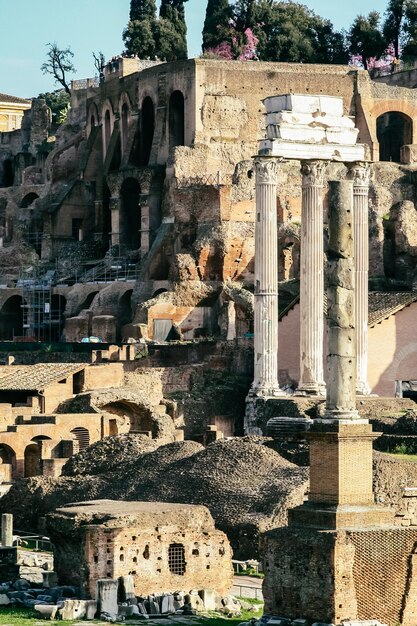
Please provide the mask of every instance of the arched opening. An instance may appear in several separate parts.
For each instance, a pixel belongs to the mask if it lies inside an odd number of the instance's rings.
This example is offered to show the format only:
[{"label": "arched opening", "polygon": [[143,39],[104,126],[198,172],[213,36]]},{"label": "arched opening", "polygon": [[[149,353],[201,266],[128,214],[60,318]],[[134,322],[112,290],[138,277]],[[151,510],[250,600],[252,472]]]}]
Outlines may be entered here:
[{"label": "arched opening", "polygon": [[74,438],[78,443],[78,450],[81,451],[88,447],[90,444],[90,436],[89,432],[86,428],[82,427],[76,427],[70,431]]},{"label": "arched opening", "polygon": [[153,293],[152,298],[154,298],[159,295],[163,293],[165,293],[169,290],[163,288],[159,288],[161,289],[158,289]]},{"label": "arched opening", "polygon": [[21,296],[15,295],[9,298],[4,304],[0,312],[0,339],[5,340],[13,340],[15,336],[23,337],[23,310],[22,305],[23,301]]},{"label": "arched opening", "polygon": [[41,449],[39,443],[32,443],[25,447],[24,458],[24,477],[27,478],[36,476],[41,475]]},{"label": "arched opening", "polygon": [[61,337],[64,326],[64,314],[66,303],[66,299],[64,296],[57,294],[53,294],[51,298],[51,314],[50,312],[51,320],[51,335],[50,340],[57,342],[61,340]]},{"label": "arched opening", "polygon": [[78,313],[83,310],[89,309],[95,297],[99,292],[98,291],[94,291],[88,294],[88,295],[83,302],[80,307]]},{"label": "arched opening", "polygon": [[12,448],[6,444],[0,444],[0,464],[5,466],[9,466],[11,468],[7,471],[3,470],[1,473],[2,479],[3,480],[8,477],[13,477],[16,469],[16,454]]},{"label": "arched opening", "polygon": [[125,102],[122,107],[121,117],[122,137],[122,153],[124,156],[126,151],[127,145],[128,134],[129,122],[129,107]]},{"label": "arched opening", "polygon": [[119,329],[126,324],[130,323],[132,319],[132,312],[131,299],[133,291],[131,289],[126,291],[120,299],[119,303],[118,312],[118,323]]},{"label": "arched opening", "polygon": [[412,119],[405,114],[395,111],[391,111],[380,115],[377,119],[377,138],[379,143],[380,161],[385,161],[400,162],[400,152],[402,146],[412,144],[413,138]]},{"label": "arched opening", "polygon": [[142,106],[142,130],[141,137],[142,135],[141,165],[148,165],[151,153],[155,127],[155,120],[154,105],[152,100],[148,95],[144,100]]},{"label": "arched opening", "polygon": [[110,111],[107,109],[105,113],[104,124],[104,135],[105,151],[107,152],[108,147],[110,142],[111,132],[111,122]]},{"label": "arched opening", "polygon": [[109,188],[107,184],[104,185],[103,196],[103,245],[106,251],[110,248],[111,244],[111,235],[112,229],[111,214],[110,203],[111,193]]},{"label": "arched opening", "polygon": [[140,246],[141,211],[140,202],[140,196],[141,190],[138,181],[132,178],[128,178],[123,183],[121,189],[121,208],[120,231],[120,243],[130,250],[137,250]]},{"label": "arched opening", "polygon": [[7,159],[3,161],[3,169],[2,186],[5,187],[9,187],[13,185],[14,181],[14,169],[12,159]]},{"label": "arched opening", "polygon": [[22,200],[20,206],[20,208],[26,208],[30,206],[39,196],[35,193],[34,192],[27,194]]},{"label": "arched opening", "polygon": [[90,133],[91,131],[96,125],[96,121],[94,115],[92,115],[90,119]]},{"label": "arched opening", "polygon": [[176,146],[184,145],[184,131],[185,127],[184,112],[184,95],[179,91],[174,91],[171,95],[169,103],[169,147],[172,148]]}]

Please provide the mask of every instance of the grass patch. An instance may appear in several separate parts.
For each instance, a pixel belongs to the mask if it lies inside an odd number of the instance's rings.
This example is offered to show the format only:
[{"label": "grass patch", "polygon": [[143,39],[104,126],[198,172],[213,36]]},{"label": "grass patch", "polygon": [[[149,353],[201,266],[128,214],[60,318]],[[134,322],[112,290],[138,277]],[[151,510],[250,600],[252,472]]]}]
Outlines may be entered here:
[{"label": "grass patch", "polygon": [[[44,624],[52,624],[53,622],[43,620],[39,617],[34,617],[34,612],[33,610],[20,607],[7,607],[1,608],[0,606],[0,622],[1,626],[26,626]],[[74,626],[75,622],[66,620],[57,622],[60,626]]]},{"label": "grass patch", "polygon": [[417,462],[417,454],[412,454],[400,453],[392,452],[390,453],[386,453],[390,456],[394,457],[398,459],[404,460],[412,462]]}]

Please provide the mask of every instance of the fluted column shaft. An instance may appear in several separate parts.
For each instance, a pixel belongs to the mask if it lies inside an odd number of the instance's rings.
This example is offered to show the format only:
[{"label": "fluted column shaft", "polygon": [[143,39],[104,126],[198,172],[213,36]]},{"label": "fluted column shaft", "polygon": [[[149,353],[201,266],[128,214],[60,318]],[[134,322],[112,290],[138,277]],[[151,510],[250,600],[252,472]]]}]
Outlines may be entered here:
[{"label": "fluted column shaft", "polygon": [[300,380],[297,390],[304,393],[324,395],[325,389],[323,366],[323,326],[324,316],[323,312],[324,290],[323,255],[323,179],[326,163],[322,161],[304,161],[302,165],[302,206],[301,229],[300,304]]},{"label": "fluted column shaft", "polygon": [[278,383],[278,251],[276,199],[278,162],[275,158],[259,157],[255,159],[256,181],[256,211],[255,234],[255,298],[254,321],[254,378],[251,393],[257,396],[272,396],[281,394]]},{"label": "fluted column shaft", "polygon": [[367,380],[368,356],[368,287],[369,253],[368,203],[370,172],[370,166],[366,163],[354,163],[350,168],[349,174],[353,184],[354,241],[355,269],[355,316],[356,338],[357,371],[356,392],[361,395],[369,395],[371,391]]}]

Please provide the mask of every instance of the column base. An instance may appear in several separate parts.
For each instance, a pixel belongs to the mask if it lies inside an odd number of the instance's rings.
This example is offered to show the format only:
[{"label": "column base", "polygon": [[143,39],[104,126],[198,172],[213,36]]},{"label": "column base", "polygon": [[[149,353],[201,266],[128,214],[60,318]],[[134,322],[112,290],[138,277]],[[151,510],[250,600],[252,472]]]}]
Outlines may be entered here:
[{"label": "column base", "polygon": [[302,505],[289,510],[288,513],[288,526],[300,526],[304,528],[315,528],[325,530],[350,529],[357,528],[361,529],[370,528],[381,528],[392,527],[394,524],[394,514],[393,510],[386,507],[379,506],[373,503],[350,505],[333,505],[311,502],[307,502]]},{"label": "column base", "polygon": [[295,392],[295,396],[321,396],[326,397],[326,387],[325,383],[300,383],[298,387]]},{"label": "column base", "polygon": [[323,423],[340,423],[369,424],[368,420],[361,418],[358,411],[354,410],[349,411],[347,410],[326,410],[322,418],[317,418],[314,422]]},{"label": "column base", "polygon": [[285,392],[278,387],[252,387],[248,393],[248,399],[261,398],[268,398],[283,397],[287,396],[286,392]]},{"label": "column base", "polygon": [[356,386],[356,394],[360,396],[367,396],[374,395],[369,385],[366,381],[357,381]]}]

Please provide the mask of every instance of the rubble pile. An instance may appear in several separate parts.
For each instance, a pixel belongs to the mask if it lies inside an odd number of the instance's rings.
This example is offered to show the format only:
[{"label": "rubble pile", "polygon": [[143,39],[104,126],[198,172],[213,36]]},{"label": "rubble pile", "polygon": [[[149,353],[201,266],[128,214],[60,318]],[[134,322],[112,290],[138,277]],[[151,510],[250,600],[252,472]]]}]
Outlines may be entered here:
[{"label": "rubble pile", "polygon": [[157,441],[152,439],[145,435],[137,434],[132,433],[108,437],[93,444],[86,449],[71,457],[63,467],[62,472],[62,476],[95,475],[111,471],[122,465],[141,454],[155,450],[159,445]]},{"label": "rubble pile", "polygon": [[[66,476],[56,479],[40,477],[18,481],[0,501],[0,512],[11,512],[15,515],[16,525],[22,528],[35,528],[38,518],[67,503],[106,498],[121,500],[161,501],[206,505],[211,512],[218,528],[226,532],[234,550],[235,559],[257,558],[259,532],[287,523],[287,509],[302,503],[307,484],[308,468],[296,466],[262,443],[263,438],[245,437],[218,441],[205,448],[193,441],[176,442],[134,455],[129,460],[115,468],[113,461],[115,451],[105,463],[95,465],[93,446],[83,453],[83,467],[100,468],[100,473],[94,476],[81,474],[71,477]],[[77,468],[77,457],[73,457],[72,468]]]},{"label": "rubble pile", "polygon": [[158,595],[136,596],[131,576],[124,576],[117,579],[107,579],[98,581],[96,599],[80,599],[80,591],[77,587],[58,585],[48,587],[34,586],[24,578],[0,584],[0,607],[19,606],[34,610],[40,618],[54,620],[75,620],[80,619],[91,620],[96,617],[108,622],[124,621],[128,619],[143,619],[156,618],[165,615],[190,616],[210,611],[215,611],[229,617],[239,617],[242,609],[256,610],[253,606],[231,595],[223,596],[210,589],[183,591]]}]

